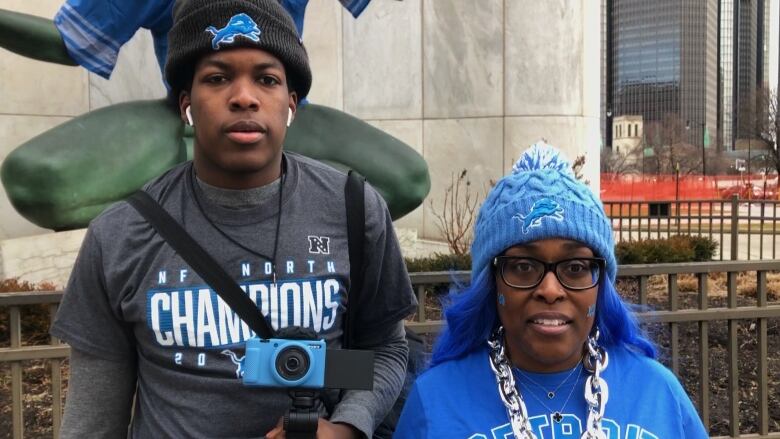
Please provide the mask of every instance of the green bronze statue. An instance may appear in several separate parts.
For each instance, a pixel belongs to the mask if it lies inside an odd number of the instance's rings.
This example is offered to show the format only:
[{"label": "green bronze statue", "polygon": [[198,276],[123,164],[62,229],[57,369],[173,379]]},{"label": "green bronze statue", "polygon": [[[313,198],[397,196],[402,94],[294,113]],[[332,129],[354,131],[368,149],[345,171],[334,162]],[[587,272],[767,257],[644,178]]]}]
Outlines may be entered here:
[{"label": "green bronze statue", "polygon": [[[39,226],[56,230],[65,230],[83,227],[107,206],[131,194],[145,183],[175,165],[191,158],[191,128],[185,126],[177,113],[164,99],[116,104],[84,114],[46,132],[19,146],[7,156],[0,169],[0,176],[10,201],[22,216]],[[426,163],[416,151],[397,139],[350,115],[328,107],[309,103],[300,106],[285,141],[285,149],[303,154],[343,169],[350,168],[359,171],[385,198],[393,218],[397,219],[419,206],[430,189],[430,180]],[[25,57],[66,65],[78,65],[71,56],[60,32],[51,20],[0,9],[0,46]]]}]

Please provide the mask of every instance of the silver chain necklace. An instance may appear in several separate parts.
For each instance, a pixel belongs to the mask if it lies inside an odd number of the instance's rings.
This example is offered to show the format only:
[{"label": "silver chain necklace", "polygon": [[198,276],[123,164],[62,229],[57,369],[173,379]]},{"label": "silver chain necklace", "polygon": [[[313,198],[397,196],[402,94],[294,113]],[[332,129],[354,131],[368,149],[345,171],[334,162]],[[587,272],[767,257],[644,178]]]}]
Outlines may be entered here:
[{"label": "silver chain necklace", "polygon": [[581,437],[581,439],[607,439],[606,435],[601,428],[601,422],[604,415],[605,408],[609,395],[608,386],[605,380],[599,376],[608,367],[608,353],[596,343],[600,334],[597,328],[594,335],[588,337],[587,346],[588,352],[583,361],[583,366],[592,374],[586,379],[585,390],[585,399],[588,406],[588,416],[586,426],[586,430]]},{"label": "silver chain necklace", "polygon": [[[490,366],[496,377],[499,395],[506,408],[514,436],[518,439],[538,439],[532,430],[524,401],[516,386],[511,367],[505,352],[504,341],[504,328],[500,325],[493,333],[488,341]],[[588,406],[588,417],[585,430],[580,439],[608,439],[601,428],[601,423],[608,398],[608,387],[606,381],[599,376],[605,370],[608,364],[608,356],[606,351],[597,344],[599,333],[597,328],[593,336],[589,336],[586,344],[588,351],[583,359],[583,367],[592,374],[587,378],[585,386],[585,399]]]},{"label": "silver chain necklace", "polygon": [[488,341],[490,348],[489,358],[491,367],[496,377],[499,395],[506,408],[514,435],[516,439],[538,439],[533,432],[528,418],[526,406],[520,394],[515,385],[514,376],[511,370],[511,366],[505,354],[503,338],[504,333],[504,329],[500,326],[493,334]]}]

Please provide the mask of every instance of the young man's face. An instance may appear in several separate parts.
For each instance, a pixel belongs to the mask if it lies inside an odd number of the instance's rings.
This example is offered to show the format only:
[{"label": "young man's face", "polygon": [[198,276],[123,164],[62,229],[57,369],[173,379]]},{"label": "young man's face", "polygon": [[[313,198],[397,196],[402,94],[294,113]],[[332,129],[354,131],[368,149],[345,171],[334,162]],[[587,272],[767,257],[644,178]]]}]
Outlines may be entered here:
[{"label": "young man's face", "polygon": [[232,189],[242,189],[261,186],[270,183],[280,175],[283,140],[286,134],[288,111],[295,112],[297,101],[296,93],[289,91],[284,67],[280,60],[265,51],[248,47],[214,52],[203,57],[196,65],[190,92],[183,92],[179,99],[181,115],[184,119],[186,108],[190,106],[195,129],[194,156],[194,165],[199,178],[212,185]]}]

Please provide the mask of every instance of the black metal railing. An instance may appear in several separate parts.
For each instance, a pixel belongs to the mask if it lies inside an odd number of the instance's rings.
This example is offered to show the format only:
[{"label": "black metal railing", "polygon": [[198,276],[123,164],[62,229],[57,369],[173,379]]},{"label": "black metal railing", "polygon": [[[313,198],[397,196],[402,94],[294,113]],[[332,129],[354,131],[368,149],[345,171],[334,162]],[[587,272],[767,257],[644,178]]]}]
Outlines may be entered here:
[{"label": "black metal railing", "polygon": [[709,237],[719,243],[719,250],[716,256],[717,260],[738,260],[777,259],[780,255],[778,251],[780,232],[780,200],[741,200],[736,195],[727,200],[676,200],[629,202],[604,202],[605,211],[611,220],[616,242],[629,241],[651,238],[661,238],[678,234],[689,234]]},{"label": "black metal railing", "polygon": [[[729,437],[780,438],[779,419],[770,418],[769,394],[780,390],[770,384],[770,374],[776,383],[780,377],[780,363],[775,361],[771,369],[768,331],[770,322],[776,326],[780,316],[780,293],[774,292],[775,301],[771,301],[767,281],[769,275],[776,277],[780,269],[780,260],[766,260],[642,265],[626,265],[619,267],[618,289],[627,300],[641,307],[652,306],[653,310],[637,313],[638,317],[646,325],[662,326],[663,330],[655,339],[663,339],[664,362],[677,374],[688,367],[698,369],[695,384],[686,388],[694,397],[705,425],[712,428],[714,399],[712,387],[714,377],[710,371],[713,367],[711,340],[715,324],[724,328],[728,414],[715,422],[726,422]],[[69,347],[53,337],[44,344],[24,345],[22,307],[29,305],[45,305],[52,319],[63,292],[37,292],[0,293],[0,310],[9,317],[7,322],[0,321],[0,326],[7,324],[10,340],[0,344],[0,365],[3,371],[10,369],[10,380],[5,376],[0,377],[0,381],[11,382],[11,438],[20,439],[24,437],[23,394],[24,371],[23,363],[32,360],[45,362],[51,384],[51,429],[53,437],[58,437],[62,410],[63,379],[62,362],[69,356]],[[406,325],[418,332],[433,336],[443,328],[438,298],[448,289],[453,280],[464,283],[469,281],[467,272],[439,272],[435,273],[414,273],[410,275],[420,303],[417,313]],[[740,432],[740,404],[745,402],[739,380],[741,363],[747,358],[740,348],[746,322],[755,334],[755,372],[755,397],[756,428],[747,435]],[[692,365],[681,367],[681,341],[689,342],[693,338],[698,350]],[[738,278],[743,279],[755,279],[755,291],[748,295],[738,293]],[[712,276],[725,276],[725,292],[716,292],[710,287]],[[695,289],[687,283],[687,293],[681,293],[680,285],[683,277],[688,281],[695,278]],[[660,295],[657,290],[660,278],[662,285]],[[696,325],[695,330],[690,331],[687,325]],[[682,337],[681,329],[688,331]]]}]

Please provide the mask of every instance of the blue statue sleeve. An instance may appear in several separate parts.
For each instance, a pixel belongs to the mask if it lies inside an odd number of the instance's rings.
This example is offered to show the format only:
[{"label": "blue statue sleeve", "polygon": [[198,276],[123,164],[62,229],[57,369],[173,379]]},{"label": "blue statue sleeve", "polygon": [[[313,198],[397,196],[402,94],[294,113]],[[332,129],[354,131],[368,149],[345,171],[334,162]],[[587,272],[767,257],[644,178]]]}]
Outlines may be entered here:
[{"label": "blue statue sleeve", "polygon": [[164,45],[159,40],[165,37],[172,24],[172,12],[173,0],[67,0],[55,16],[54,22],[60,33],[71,57],[82,66],[104,78],[108,78],[115,66],[120,48],[142,27],[153,31],[158,61],[164,60]]},{"label": "blue statue sleeve", "polygon": [[342,5],[356,18],[360,15],[370,2],[372,0],[339,0]]},{"label": "blue statue sleeve", "polygon": [[[305,14],[305,10],[309,0],[281,0],[281,4],[294,20],[299,36],[303,35],[304,20]],[[371,0],[339,0],[343,7],[345,8],[356,18],[362,13]]]},{"label": "blue statue sleeve", "polygon": [[303,33],[303,25],[305,14],[306,7],[309,0],[282,0],[281,3],[284,8],[290,15],[292,17],[298,32],[299,37],[301,37]]}]

